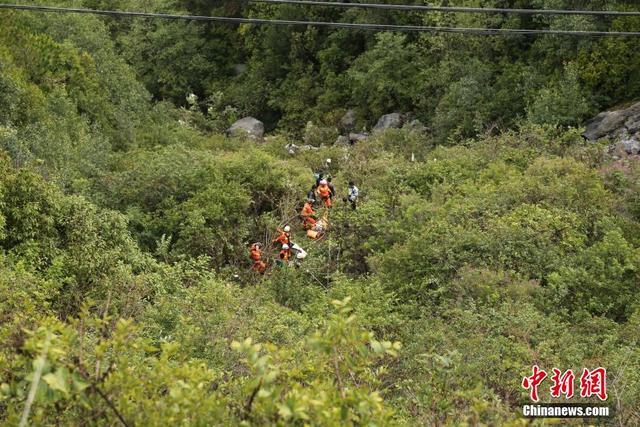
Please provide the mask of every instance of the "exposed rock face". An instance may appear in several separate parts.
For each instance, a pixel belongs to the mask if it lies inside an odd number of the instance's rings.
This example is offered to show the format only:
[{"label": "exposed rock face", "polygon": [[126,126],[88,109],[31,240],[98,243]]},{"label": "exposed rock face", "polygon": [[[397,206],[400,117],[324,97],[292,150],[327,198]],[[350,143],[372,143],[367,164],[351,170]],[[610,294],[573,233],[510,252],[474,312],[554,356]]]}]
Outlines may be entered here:
[{"label": "exposed rock face", "polygon": [[620,110],[603,112],[599,114],[588,123],[586,130],[582,135],[587,139],[593,141],[604,138],[612,140],[618,140],[623,138],[629,140],[633,139],[636,140],[640,139],[640,102],[626,109]]},{"label": "exposed rock face", "polygon": [[227,133],[230,136],[248,136],[254,139],[261,141],[263,140],[264,132],[264,124],[260,121],[252,117],[245,117],[235,122],[228,130]]},{"label": "exposed rock face", "polygon": [[405,120],[404,116],[398,113],[392,113],[390,114],[386,114],[380,117],[377,123],[374,128],[374,131],[379,131],[391,128],[401,128],[403,125]]}]

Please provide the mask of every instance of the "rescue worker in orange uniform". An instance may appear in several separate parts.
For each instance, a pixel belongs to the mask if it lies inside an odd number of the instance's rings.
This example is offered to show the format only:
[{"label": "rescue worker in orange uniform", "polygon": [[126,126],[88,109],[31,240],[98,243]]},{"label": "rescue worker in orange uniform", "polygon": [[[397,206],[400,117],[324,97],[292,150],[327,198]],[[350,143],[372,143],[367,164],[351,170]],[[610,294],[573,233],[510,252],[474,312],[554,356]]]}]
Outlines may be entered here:
[{"label": "rescue worker in orange uniform", "polygon": [[279,234],[280,233],[278,237],[276,237],[273,241],[274,245],[276,243],[281,243],[279,244],[284,245],[286,244],[290,246],[291,245],[291,241],[290,239],[291,235],[290,230],[291,230],[289,225],[286,225],[283,230],[278,229]]},{"label": "rescue worker in orange uniform", "polygon": [[284,265],[287,265],[289,261],[291,254],[290,246],[287,244],[283,244],[281,252],[280,250],[279,256],[282,261]]},{"label": "rescue worker in orange uniform", "polygon": [[326,179],[321,179],[320,184],[317,189],[317,192],[320,198],[323,200],[325,207],[330,208],[331,208],[332,204],[331,199],[331,190],[328,185],[328,183]]},{"label": "rescue worker in orange uniform", "polygon": [[312,205],[313,201],[312,199],[308,199],[305,204],[301,212],[301,216],[303,220],[303,225],[305,229],[312,229],[316,224],[315,213]]},{"label": "rescue worker in orange uniform", "polygon": [[265,272],[267,267],[266,263],[262,259],[262,252],[260,248],[260,243],[255,243],[251,245],[250,254],[251,258],[254,262],[252,269],[257,272],[261,274]]}]

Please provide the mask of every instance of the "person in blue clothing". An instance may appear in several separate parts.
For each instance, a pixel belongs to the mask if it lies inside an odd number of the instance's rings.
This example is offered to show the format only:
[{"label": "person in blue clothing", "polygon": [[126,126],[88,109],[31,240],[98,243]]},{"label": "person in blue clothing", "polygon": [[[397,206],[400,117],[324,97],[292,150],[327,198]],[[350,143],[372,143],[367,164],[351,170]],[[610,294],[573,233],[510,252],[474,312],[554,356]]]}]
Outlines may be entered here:
[{"label": "person in blue clothing", "polygon": [[348,195],[346,199],[350,203],[353,210],[357,210],[356,209],[357,200],[359,196],[359,191],[358,187],[356,187],[354,182],[350,181],[348,184]]}]

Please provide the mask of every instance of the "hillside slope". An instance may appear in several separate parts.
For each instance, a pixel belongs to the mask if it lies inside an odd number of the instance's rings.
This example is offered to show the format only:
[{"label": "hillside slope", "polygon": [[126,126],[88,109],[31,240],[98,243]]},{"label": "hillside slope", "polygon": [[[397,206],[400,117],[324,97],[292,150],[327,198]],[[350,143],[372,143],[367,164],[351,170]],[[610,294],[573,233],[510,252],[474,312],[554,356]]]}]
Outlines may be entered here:
[{"label": "hillside slope", "polygon": [[[0,22],[0,421],[15,426],[25,414],[33,425],[281,425],[520,425],[519,410],[530,394],[520,384],[534,366],[574,371],[601,366],[608,368],[609,402],[620,425],[640,424],[640,252],[639,165],[634,156],[615,160],[605,155],[602,145],[584,142],[578,129],[524,122],[509,131],[451,140],[452,144],[434,146],[431,133],[411,127],[384,130],[355,145],[336,145],[320,131],[313,143],[321,146],[291,155],[283,147],[298,140],[280,132],[260,145],[249,139],[230,139],[213,131],[221,124],[192,104],[189,109],[155,101],[120,54],[105,20],[83,16],[43,16],[2,12]],[[297,214],[317,170],[328,157],[338,194],[326,238],[307,241]],[[277,248],[269,246],[276,229],[290,222],[294,239],[310,253],[300,267],[276,268]],[[270,267],[265,277],[252,273],[248,247],[254,241],[264,242]],[[362,194],[355,212],[342,200],[349,180],[355,180]]]}]

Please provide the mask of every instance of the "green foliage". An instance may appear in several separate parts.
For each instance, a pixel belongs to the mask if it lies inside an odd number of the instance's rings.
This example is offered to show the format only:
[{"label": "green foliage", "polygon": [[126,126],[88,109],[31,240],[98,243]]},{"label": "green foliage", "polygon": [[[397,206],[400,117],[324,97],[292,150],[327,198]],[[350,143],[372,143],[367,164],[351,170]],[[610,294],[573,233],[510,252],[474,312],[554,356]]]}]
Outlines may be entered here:
[{"label": "green foliage", "polygon": [[[640,169],[635,161],[610,159],[598,144],[586,145],[575,125],[597,108],[637,97],[635,52],[628,40],[473,38],[451,34],[405,36],[265,26],[221,27],[190,23],[2,12],[0,19],[0,422],[15,426],[25,410],[31,425],[184,425],[523,425],[517,410],[528,395],[519,384],[534,363],[548,370],[606,366],[616,424],[638,425],[640,294]],[[456,26],[630,29],[634,20],[596,23],[593,19],[389,14],[360,10],[336,12],[263,5],[221,5],[203,1],[86,0],[85,6],[264,17]],[[323,239],[307,240],[298,216],[304,198],[325,158],[333,159],[330,170],[337,192]],[[355,106],[358,129],[390,111],[410,112],[424,123],[378,132],[354,146],[332,146],[341,116]],[[259,143],[217,135],[238,117],[251,113],[284,131]],[[308,251],[307,259],[278,267],[275,229],[290,223],[294,241]],[[624,2],[537,1],[512,3],[511,7],[622,7]],[[248,245],[261,241],[267,274],[252,271]],[[291,155],[283,147],[301,134],[314,148]],[[343,198],[350,179],[361,189],[356,211]],[[456,4],[479,7],[476,0]],[[505,6],[491,0],[481,6]]]},{"label": "green foliage", "polygon": [[419,53],[417,46],[406,42],[406,36],[389,33],[382,33],[377,36],[375,46],[358,57],[349,70],[347,75],[350,81],[348,86],[352,88],[352,102],[363,110],[367,116],[376,117],[399,108],[403,111],[407,110],[414,100],[419,95],[414,88],[406,84],[407,79],[413,80],[418,78],[419,72],[417,57]]},{"label": "green foliage", "polygon": [[579,123],[591,110],[587,101],[583,95],[584,91],[579,82],[577,67],[573,65],[567,65],[564,74],[557,82],[550,82],[549,85],[540,91],[528,107],[527,111],[529,120],[534,123],[558,125],[567,125]]}]

